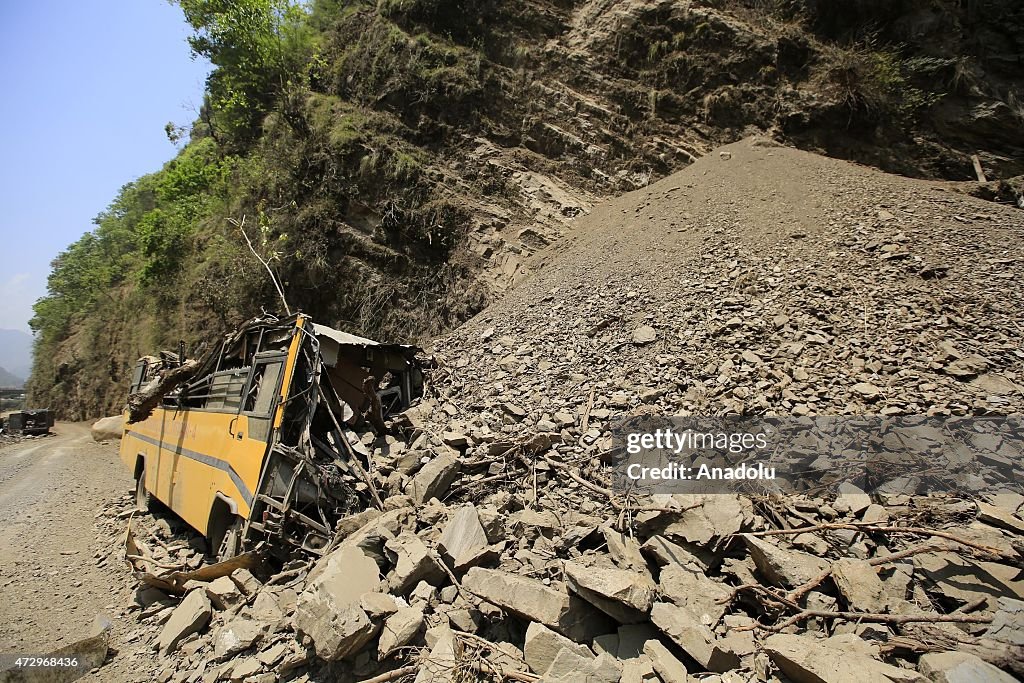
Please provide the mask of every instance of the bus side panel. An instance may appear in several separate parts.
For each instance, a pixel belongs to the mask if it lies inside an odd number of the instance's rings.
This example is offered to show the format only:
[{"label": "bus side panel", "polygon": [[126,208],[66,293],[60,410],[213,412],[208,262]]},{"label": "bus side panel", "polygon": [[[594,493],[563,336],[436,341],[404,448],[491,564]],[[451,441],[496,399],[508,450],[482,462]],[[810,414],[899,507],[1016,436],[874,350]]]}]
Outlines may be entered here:
[{"label": "bus side panel", "polygon": [[232,468],[237,474],[246,491],[247,500],[235,497],[239,504],[239,512],[242,513],[243,501],[245,509],[244,517],[248,519],[248,512],[252,502],[252,497],[256,495],[262,470],[268,451],[268,442],[260,438],[252,438],[253,432],[249,421],[255,422],[256,418],[242,415],[238,423],[239,429],[242,434],[242,439],[235,439],[232,446],[227,450],[226,457]]},{"label": "bus side panel", "polygon": [[119,447],[119,457],[124,464],[128,471],[134,473],[138,454],[142,453],[144,454],[146,450],[143,443],[132,437],[132,430],[134,425],[128,424],[126,419],[126,426]]},{"label": "bus side panel", "polygon": [[[219,494],[233,501],[238,515],[245,519],[249,517],[269,448],[283,419],[284,401],[289,392],[303,340],[302,333],[297,330],[289,344],[280,385],[271,415],[264,417],[246,415],[237,410],[231,412],[199,409],[158,408],[145,420],[128,426],[121,448],[121,456],[128,467],[133,467],[137,453],[146,453],[146,488],[158,499],[196,530],[207,534],[211,509]],[[300,329],[304,322],[300,317],[295,326]],[[258,435],[253,439],[253,426]],[[261,419],[265,424],[255,425]]]},{"label": "bus side panel", "polygon": [[158,410],[144,421],[129,424],[126,417],[126,426],[122,437],[119,451],[121,459],[129,470],[134,474],[137,460],[140,455],[145,459],[145,486],[152,495],[157,479],[157,472],[159,465],[159,447],[147,439],[141,438],[140,435],[148,431],[157,432],[161,419],[159,415],[160,411]]},{"label": "bus side panel", "polygon": [[192,410],[175,411],[158,409],[151,418],[135,426],[139,437],[131,439],[133,447],[147,447],[147,484],[153,495],[198,531],[206,534],[211,508],[219,492],[236,503],[238,515],[248,518],[266,450],[266,443],[248,438],[248,420],[246,416],[236,417],[235,413]]}]

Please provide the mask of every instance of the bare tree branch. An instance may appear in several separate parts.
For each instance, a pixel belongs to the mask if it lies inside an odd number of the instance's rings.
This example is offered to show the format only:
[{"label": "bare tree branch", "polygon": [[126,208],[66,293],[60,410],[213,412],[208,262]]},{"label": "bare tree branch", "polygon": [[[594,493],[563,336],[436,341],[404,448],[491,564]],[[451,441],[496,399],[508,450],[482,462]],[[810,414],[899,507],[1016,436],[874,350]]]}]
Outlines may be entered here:
[{"label": "bare tree branch", "polygon": [[290,308],[286,300],[283,289],[276,276],[270,267],[267,261],[260,256],[254,247],[244,228],[245,218],[244,214],[241,221],[232,218],[228,220],[238,228],[245,240],[249,248],[254,255],[266,269],[274,285],[281,300],[287,315],[291,315]]}]

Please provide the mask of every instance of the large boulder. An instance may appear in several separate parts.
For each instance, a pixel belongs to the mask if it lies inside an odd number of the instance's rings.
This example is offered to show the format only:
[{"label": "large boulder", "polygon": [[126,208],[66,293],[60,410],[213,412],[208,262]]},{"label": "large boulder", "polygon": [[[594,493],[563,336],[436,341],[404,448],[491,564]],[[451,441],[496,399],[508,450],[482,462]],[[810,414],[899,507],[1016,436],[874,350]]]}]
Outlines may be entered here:
[{"label": "large boulder", "polygon": [[758,570],[765,579],[774,585],[797,587],[815,578],[830,566],[827,561],[810,554],[782,548],[770,542],[744,533],[743,539]]},{"label": "large boulder", "polygon": [[157,640],[158,649],[163,655],[175,651],[181,640],[205,627],[211,618],[212,606],[203,588],[196,588],[189,592],[172,612],[160,633]]},{"label": "large boulder", "polygon": [[460,572],[479,563],[491,553],[486,535],[476,507],[471,504],[457,509],[445,527],[438,544],[439,551],[455,570]]},{"label": "large boulder", "polygon": [[237,584],[228,576],[221,576],[206,585],[205,589],[207,596],[215,608],[219,610],[227,610],[243,602],[245,598]]},{"label": "large boulder", "polygon": [[102,418],[93,423],[91,430],[92,437],[94,441],[101,442],[121,439],[124,431],[124,419],[123,415],[116,415]]},{"label": "large boulder", "polygon": [[918,671],[934,683],[1014,683],[1017,679],[991,664],[970,653],[949,651],[943,652],[927,653],[920,658],[918,665]]},{"label": "large boulder", "polygon": [[407,531],[385,542],[385,548],[395,568],[387,576],[390,589],[397,594],[405,594],[413,589],[421,580],[435,586],[444,581],[447,577],[435,556],[431,551],[415,533]]},{"label": "large boulder", "polygon": [[652,581],[644,575],[634,571],[597,567],[589,567],[573,562],[566,562],[564,566],[566,580],[570,589],[581,597],[621,623],[638,623],[646,620],[654,599],[654,586]]},{"label": "large boulder", "polygon": [[460,464],[458,460],[449,454],[441,454],[423,466],[410,483],[406,492],[417,504],[422,504],[435,497],[440,498],[445,494],[452,483],[458,475],[460,470]]},{"label": "large boulder", "polygon": [[726,642],[719,640],[707,625],[703,624],[699,617],[686,608],[662,602],[654,605],[651,612],[651,620],[658,628],[704,668],[716,672],[724,672],[739,666],[740,662],[739,657]]},{"label": "large boulder", "polygon": [[526,620],[539,622],[578,642],[590,641],[594,636],[614,631],[614,624],[604,614],[583,600],[566,592],[544,585],[541,581],[499,570],[474,567],[468,571],[463,581],[463,587],[478,596]]},{"label": "large boulder", "polygon": [[662,570],[659,580],[659,587],[662,595],[675,604],[686,608],[698,617],[704,623],[717,624],[725,614],[732,593],[729,587],[707,577],[703,571],[693,571],[679,564],[669,564]]},{"label": "large boulder", "polygon": [[688,683],[690,679],[685,665],[681,662],[658,640],[651,639],[645,642],[643,652],[650,658],[653,669],[664,683]]},{"label": "large boulder", "polygon": [[887,611],[888,601],[886,587],[879,577],[875,568],[868,561],[852,558],[842,558],[833,563],[832,578],[840,593],[846,601],[851,611],[878,612]]},{"label": "large boulder", "polygon": [[623,664],[606,652],[593,659],[583,659],[568,650],[562,650],[542,680],[546,683],[578,683],[584,681],[588,683],[620,683],[623,671]]},{"label": "large boulder", "polygon": [[434,643],[427,657],[419,661],[419,670],[415,679],[414,683],[456,683],[458,675],[459,650],[455,635],[450,629],[445,628]]},{"label": "large boulder", "polygon": [[532,671],[538,674],[543,674],[548,671],[555,659],[563,649],[567,649],[582,658],[587,660],[595,658],[593,652],[584,645],[578,644],[543,625],[538,622],[531,622],[525,635],[524,654],[526,662]]},{"label": "large boulder", "polygon": [[406,645],[418,634],[424,624],[424,614],[421,607],[405,607],[399,609],[386,619],[378,644],[378,660],[382,661],[397,649]]},{"label": "large boulder", "polygon": [[319,572],[298,598],[294,619],[296,628],[311,637],[318,656],[327,661],[341,659],[357,652],[375,636],[379,628],[361,607],[360,599],[365,593],[376,592],[381,583],[377,563],[357,546],[349,545],[340,548],[327,557],[318,568]]},{"label": "large boulder", "polygon": [[896,683],[925,683],[926,679],[918,673],[890,665],[876,659],[877,648],[869,643],[852,634],[844,634],[821,640],[810,635],[776,634],[766,639],[763,650],[787,677],[795,683],[858,683],[862,681],[876,681]]},{"label": "large boulder", "polygon": [[269,626],[254,620],[242,617],[237,617],[226,624],[218,631],[214,640],[214,655],[219,659],[226,659],[246,650],[251,647],[262,638]]}]

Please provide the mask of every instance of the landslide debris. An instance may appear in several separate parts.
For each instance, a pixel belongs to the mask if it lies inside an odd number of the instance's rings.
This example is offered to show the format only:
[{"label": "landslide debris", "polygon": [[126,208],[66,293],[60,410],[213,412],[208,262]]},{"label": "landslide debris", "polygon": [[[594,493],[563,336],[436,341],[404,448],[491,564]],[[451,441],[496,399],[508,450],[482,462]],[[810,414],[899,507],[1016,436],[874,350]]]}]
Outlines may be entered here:
[{"label": "landslide debris", "polygon": [[[1021,214],[945,191],[942,185],[913,181],[749,139],[708,156],[684,172],[598,208],[580,227],[577,239],[554,247],[540,272],[471,322],[438,342],[430,395],[395,421],[409,438],[364,436],[384,500],[384,511],[366,511],[340,523],[333,550],[311,566],[298,561],[271,576],[236,570],[228,581],[197,582],[138,609],[140,653],[163,646],[158,678],[165,681],[593,681],[624,682],[933,680],[972,675],[1000,681],[1024,674],[1024,584],[1020,580],[1024,497],[1012,485],[1022,474],[1020,461],[1003,471],[1011,483],[981,500],[953,495],[870,495],[848,484],[838,496],[745,494],[622,496],[610,489],[601,456],[610,420],[625,412],[929,413],[947,415],[1020,411],[1020,306]],[[186,544],[171,538],[155,545],[161,563],[194,562]],[[634,339],[639,325],[655,329],[655,339]],[[943,276],[921,274],[941,264]]]},{"label": "landslide debris", "polygon": [[437,392],[469,410],[507,402],[530,406],[521,420],[568,423],[588,412],[594,439],[611,413],[646,404],[661,413],[900,414],[952,415],[1020,412],[1024,405],[1024,366],[1020,322],[1024,293],[1015,285],[1024,270],[1023,217],[1017,210],[959,196],[942,184],[904,179],[752,138],[712,153],[682,172],[601,206],[567,239],[548,252],[537,275],[440,342],[434,350],[444,369]]}]

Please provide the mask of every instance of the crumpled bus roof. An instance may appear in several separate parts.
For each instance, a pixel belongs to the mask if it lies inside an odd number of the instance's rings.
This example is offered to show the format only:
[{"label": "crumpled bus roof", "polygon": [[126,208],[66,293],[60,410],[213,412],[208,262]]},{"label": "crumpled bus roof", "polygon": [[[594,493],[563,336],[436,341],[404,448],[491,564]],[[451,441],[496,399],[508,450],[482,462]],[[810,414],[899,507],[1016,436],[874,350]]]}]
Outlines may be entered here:
[{"label": "crumpled bus roof", "polygon": [[371,346],[398,348],[414,351],[418,348],[412,345],[396,344],[389,344],[380,342],[345,332],[323,325],[317,323],[313,323],[313,333],[318,337],[327,337],[342,345],[347,345],[367,347]]}]

